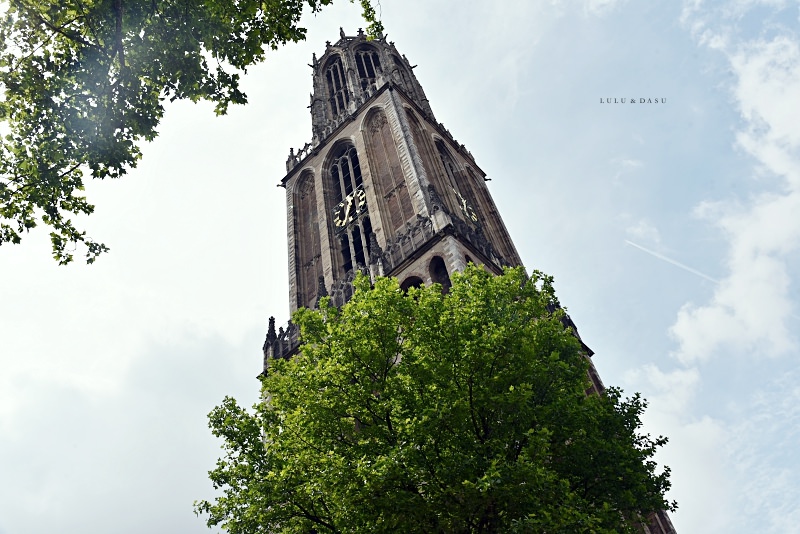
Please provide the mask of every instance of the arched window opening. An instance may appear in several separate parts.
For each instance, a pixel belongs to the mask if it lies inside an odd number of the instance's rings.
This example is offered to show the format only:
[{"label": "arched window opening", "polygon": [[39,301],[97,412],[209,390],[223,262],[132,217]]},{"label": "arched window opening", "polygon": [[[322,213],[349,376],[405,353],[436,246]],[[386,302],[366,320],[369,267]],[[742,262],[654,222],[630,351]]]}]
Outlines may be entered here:
[{"label": "arched window opening", "polygon": [[411,127],[413,140],[422,161],[425,172],[429,182],[433,179],[432,165],[433,157],[429,140],[425,134],[420,123],[415,114],[410,109],[406,108],[406,115],[409,121]]},{"label": "arched window opening", "polygon": [[[364,247],[366,251],[366,259],[369,260],[370,255],[372,251],[369,237],[373,231],[369,217],[365,217],[362,221],[362,225],[363,233],[362,231]],[[365,265],[369,262],[368,261],[364,261]]]},{"label": "arched window opening", "polygon": [[362,222],[363,227],[356,225],[352,226],[339,236],[341,247],[343,273],[347,273],[351,270],[368,265],[370,252],[368,237],[372,230],[369,218],[364,218]]},{"label": "arched window opening", "polygon": [[357,152],[354,146],[351,145],[340,150],[337,156],[333,161],[330,168],[331,176],[334,183],[335,201],[337,203],[341,202],[361,186],[363,182]]},{"label": "arched window opening", "polygon": [[406,294],[411,287],[415,287],[420,288],[423,284],[423,280],[416,276],[410,276],[401,283],[400,288]]},{"label": "arched window opening", "polygon": [[409,220],[414,217],[415,213],[392,132],[385,113],[381,110],[375,110],[366,123],[366,137],[370,166],[381,208],[381,214],[384,228],[391,234],[399,232]]},{"label": "arched window opening", "polygon": [[344,145],[336,153],[330,164],[329,169],[333,203],[331,214],[334,228],[340,239],[342,275],[359,266],[368,264],[369,254],[369,235],[372,229],[367,212],[366,198],[358,155],[354,145]]},{"label": "arched window opening", "polygon": [[434,187],[441,200],[445,202],[448,209],[453,209],[450,201],[449,186],[445,183],[436,163],[435,149],[431,139],[425,131],[416,116],[414,112],[406,107],[406,115],[409,120],[411,128],[413,141],[416,148],[421,159],[428,184]]},{"label": "arched window opening", "polygon": [[354,258],[357,266],[367,265],[365,254],[366,247],[364,241],[361,230],[358,226],[355,226],[352,231],[353,241],[353,248]]},{"label": "arched window opening", "polygon": [[340,236],[341,252],[343,260],[342,269],[345,273],[353,269],[352,255],[350,245],[350,240],[348,234],[345,233]]},{"label": "arched window opening", "polygon": [[400,77],[400,81],[408,94],[413,97],[414,95],[413,87],[410,76],[403,62],[398,56],[392,55],[394,66]]},{"label": "arched window opening", "polygon": [[483,209],[483,202],[480,201],[481,197],[480,192],[480,185],[476,176],[472,169],[467,167],[467,172],[460,184],[469,208],[465,214],[468,221],[472,223],[485,223],[487,220],[486,214]]},{"label": "arched window opening", "polygon": [[377,76],[382,72],[379,56],[376,50],[370,46],[361,46],[355,50],[356,64],[362,90],[366,90],[370,86],[375,85]]},{"label": "arched window opening", "polygon": [[445,146],[444,141],[440,139],[436,139],[435,143],[440,159],[445,171],[445,177],[446,187],[450,190],[441,193],[447,195],[453,195],[461,217],[470,224],[476,225],[481,219],[478,211],[476,211],[478,205],[471,185],[459,169],[449,150]]},{"label": "arched window opening", "polygon": [[433,283],[439,283],[442,287],[442,292],[446,294],[449,292],[451,285],[450,277],[443,259],[439,256],[435,256],[431,261],[429,267],[429,272]]},{"label": "arched window opening", "polygon": [[501,257],[507,259],[514,258],[516,254],[505,229],[502,224],[495,205],[482,178],[467,166],[467,178],[466,182],[469,187],[466,193],[480,220],[480,225],[489,241]]},{"label": "arched window opening", "polygon": [[436,139],[435,143],[440,159],[445,170],[446,180],[451,188],[457,191],[457,167],[450,153],[444,145],[444,142],[440,139]]},{"label": "arched window opening", "polygon": [[345,74],[340,57],[335,55],[328,63],[325,69],[325,77],[327,82],[329,98],[330,110],[333,117],[336,117],[345,111],[350,100]]},{"label": "arched window opening", "polygon": [[465,255],[465,261],[468,266],[471,263],[475,265],[477,265],[474,261],[469,255]]}]

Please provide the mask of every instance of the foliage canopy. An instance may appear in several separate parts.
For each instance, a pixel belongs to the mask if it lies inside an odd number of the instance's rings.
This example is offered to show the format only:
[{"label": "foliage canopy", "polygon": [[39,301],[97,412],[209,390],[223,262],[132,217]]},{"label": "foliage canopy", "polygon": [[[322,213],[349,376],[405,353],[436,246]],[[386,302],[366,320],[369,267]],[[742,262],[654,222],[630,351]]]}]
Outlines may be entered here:
[{"label": "foliage canopy", "polygon": [[[334,0],[30,0],[9,0],[6,6],[0,6],[0,212],[0,244],[21,242],[22,235],[41,222],[49,226],[54,256],[60,264],[71,262],[75,248],[82,243],[89,263],[108,248],[77,229],[70,216],[93,213],[94,208],[80,192],[84,190],[84,177],[115,178],[124,175],[141,158],[140,143],[155,138],[166,100],[214,101],[217,114],[224,114],[230,104],[244,104],[247,99],[239,87],[240,74],[265,58],[265,49],[304,39],[306,30],[298,25],[304,8],[316,12]],[[382,27],[369,0],[359,0],[371,35],[381,34]]]},{"label": "foliage canopy", "polygon": [[209,415],[211,431],[224,440],[225,455],[210,474],[214,487],[224,492],[213,501],[195,502],[196,512],[207,515],[208,526],[221,525],[232,534],[267,532],[493,532],[614,533],[635,531],[635,518],[676,507],[663,498],[670,484],[668,468],[659,473],[651,457],[667,440],[639,434],[645,402],[637,395],[624,400],[616,389],[588,396],[587,361],[573,332],[563,325],[550,278],[536,272],[529,278],[521,267],[496,277],[474,267],[454,275],[451,291],[444,296],[439,285],[402,292],[395,279],[357,279],[355,296],[340,310],[323,302],[318,310],[301,309],[295,316],[304,344],[300,354],[289,360],[273,361],[262,380],[265,399],[250,414],[229,397]]}]

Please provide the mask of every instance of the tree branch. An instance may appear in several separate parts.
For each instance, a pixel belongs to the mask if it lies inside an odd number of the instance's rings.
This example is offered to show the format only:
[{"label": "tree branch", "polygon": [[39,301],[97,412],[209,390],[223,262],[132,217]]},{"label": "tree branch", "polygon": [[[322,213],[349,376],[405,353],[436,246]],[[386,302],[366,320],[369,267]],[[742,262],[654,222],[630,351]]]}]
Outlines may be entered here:
[{"label": "tree branch", "polygon": [[121,72],[125,67],[125,61],[122,26],[124,8],[122,4],[122,0],[114,0],[115,28],[115,51],[119,58]]},{"label": "tree branch", "polygon": [[[19,7],[30,16],[52,31],[68,39],[81,44],[87,47],[96,49],[106,55],[101,47],[97,44],[86,40],[81,35],[67,30],[64,25],[59,26],[46,18],[40,13],[37,10],[26,5],[21,1],[19,1]],[[77,17],[66,24],[70,24],[81,17]]]}]

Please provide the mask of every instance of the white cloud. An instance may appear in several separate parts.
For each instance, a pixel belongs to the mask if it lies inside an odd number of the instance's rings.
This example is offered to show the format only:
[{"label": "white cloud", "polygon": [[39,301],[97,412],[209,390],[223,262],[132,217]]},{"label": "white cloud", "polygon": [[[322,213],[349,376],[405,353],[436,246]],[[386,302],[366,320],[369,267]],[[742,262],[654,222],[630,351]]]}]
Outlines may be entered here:
[{"label": "white cloud", "polygon": [[677,532],[731,532],[736,523],[736,511],[731,505],[737,492],[727,459],[722,451],[730,433],[720,421],[706,416],[699,419],[684,422],[664,417],[658,419],[659,430],[667,433],[671,439],[658,459],[673,468],[672,477],[673,485],[671,493],[678,500],[679,510],[673,519]]},{"label": "white cloud", "polygon": [[604,15],[614,10],[618,6],[624,4],[626,0],[585,0],[584,8],[587,13],[598,16]]},{"label": "white cloud", "polygon": [[[728,457],[724,454],[725,446],[730,440],[730,429],[720,420],[707,416],[693,417],[693,404],[701,385],[701,377],[698,368],[673,369],[665,371],[654,365],[648,365],[626,374],[625,382],[640,384],[648,393],[649,406],[643,417],[646,432],[654,429],[656,434],[664,434],[670,438],[669,443],[659,451],[656,458],[658,462],[671,468],[672,489],[668,497],[678,500],[679,510],[672,518],[678,532],[686,532],[689,525],[697,532],[719,532],[731,527],[735,513],[731,505],[736,496]],[[708,495],[715,495],[715,499],[709,499]]]},{"label": "white cloud", "polygon": [[791,305],[788,295],[789,279],[784,262],[764,254],[754,256],[735,265],[731,274],[720,282],[710,303],[700,306],[689,303],[681,307],[671,332],[681,346],[676,354],[681,361],[688,364],[694,361],[708,359],[721,349],[752,352],[756,356],[773,356],[783,354],[795,346],[790,330],[786,324],[790,317]]},{"label": "white cloud", "polygon": [[654,365],[648,365],[627,374],[626,381],[633,382],[646,382],[654,393],[649,399],[651,404],[660,411],[665,413],[678,414],[684,413],[686,408],[691,401],[699,384],[700,376],[697,368],[678,369],[666,372]]},{"label": "white cloud", "polygon": [[644,415],[645,429],[654,429],[670,437],[670,441],[658,454],[657,461],[673,468],[671,496],[678,499],[679,511],[673,518],[679,532],[685,531],[682,525],[691,525],[697,532],[715,532],[726,531],[772,533],[793,532],[800,519],[800,509],[795,505],[800,499],[800,490],[796,484],[800,471],[796,450],[800,434],[800,371],[794,370],[770,382],[760,390],[742,395],[726,410],[723,418],[697,414],[696,396],[703,389],[700,372],[695,367],[665,371],[654,365],[648,365],[627,374],[626,381],[645,385],[651,405]]},{"label": "white cloud", "polygon": [[748,411],[750,415],[734,427],[726,449],[740,489],[739,505],[743,521],[762,532],[776,533],[793,532],[800,519],[800,510],[797,506],[800,496],[796,481],[800,475],[800,465],[796,457],[797,444],[800,439],[800,389],[797,385],[799,371],[793,371],[769,384],[767,389],[751,395],[740,409]]},{"label": "white cloud", "polygon": [[613,159],[611,161],[612,166],[617,169],[612,181],[613,185],[622,185],[622,177],[633,173],[644,166],[643,162],[639,160],[622,157]]},{"label": "white cloud", "polygon": [[799,162],[795,151],[800,147],[800,69],[800,47],[796,38],[783,35],[768,41],[761,40],[746,44],[732,55],[731,64],[739,79],[735,91],[742,115],[748,122],[747,127],[739,136],[740,144],[772,172],[786,176],[793,187],[800,186]]},{"label": "white cloud", "polygon": [[641,219],[633,225],[627,227],[625,231],[627,236],[631,239],[650,247],[657,249],[661,247],[661,236],[659,230],[651,223],[645,219]]},{"label": "white cloud", "polygon": [[[676,355],[685,363],[709,358],[721,349],[748,351],[755,357],[781,355],[796,347],[796,337],[792,334],[793,306],[789,291],[793,280],[787,261],[800,244],[800,106],[800,48],[796,37],[781,35],[769,40],[748,41],[734,48],[723,47],[736,80],[732,91],[744,123],[737,137],[739,146],[754,158],[756,178],[768,177],[776,187],[741,201],[706,202],[698,206],[697,213],[719,227],[729,244],[727,259],[728,273],[720,283],[709,303],[699,305],[688,303],[682,307],[671,330],[679,345]],[[700,42],[706,42],[710,29],[706,27]]]}]

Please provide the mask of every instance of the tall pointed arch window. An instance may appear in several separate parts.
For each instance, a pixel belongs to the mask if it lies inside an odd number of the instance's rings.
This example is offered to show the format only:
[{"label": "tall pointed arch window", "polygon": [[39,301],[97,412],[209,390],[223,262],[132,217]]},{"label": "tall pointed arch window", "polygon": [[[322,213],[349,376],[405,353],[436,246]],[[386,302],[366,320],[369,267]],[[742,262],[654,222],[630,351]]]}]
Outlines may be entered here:
[{"label": "tall pointed arch window", "polygon": [[516,256],[516,252],[500,217],[496,206],[482,180],[471,168],[467,167],[467,183],[471,189],[471,193],[476,200],[475,204],[476,210],[478,210],[483,229],[487,237],[501,257],[509,261]]},{"label": "tall pointed arch window", "polygon": [[362,185],[363,181],[357,152],[354,146],[349,145],[340,149],[332,162],[330,167],[331,177],[334,183],[334,187],[336,203],[342,202],[345,198]]},{"label": "tall pointed arch window", "polygon": [[333,202],[331,213],[335,233],[341,245],[341,275],[361,265],[367,265],[369,257],[369,238],[372,228],[367,209],[366,198],[358,155],[354,146],[347,144],[335,151],[328,169],[330,178]]},{"label": "tall pointed arch window", "polygon": [[427,177],[430,183],[433,176],[432,168],[433,156],[429,138],[424,132],[422,127],[414,112],[405,107],[406,116],[408,119],[411,127],[413,140],[421,160]]},{"label": "tall pointed arch window", "polygon": [[451,210],[455,208],[451,199],[452,195],[451,188],[449,181],[442,173],[439,166],[436,162],[436,149],[430,136],[423,128],[420,122],[413,111],[406,107],[406,115],[410,123],[414,144],[421,159],[424,171],[429,185],[433,187],[440,200],[444,202],[447,209]]},{"label": "tall pointed arch window", "polygon": [[370,166],[381,205],[381,215],[384,228],[396,234],[415,214],[410,195],[398,154],[397,145],[393,137],[386,115],[383,110],[374,110],[367,121],[366,128],[366,135]]},{"label": "tall pointed arch window", "polygon": [[463,219],[471,224],[477,224],[481,218],[477,209],[478,203],[472,187],[458,167],[450,152],[446,147],[443,140],[436,139],[435,144],[442,164],[444,168],[446,186],[450,189],[445,194],[453,196]]},{"label": "tall pointed arch window", "polygon": [[457,167],[450,153],[444,145],[444,142],[440,139],[436,139],[435,143],[442,165],[444,166],[446,179],[447,183],[452,189],[457,190]]},{"label": "tall pointed arch window", "polygon": [[397,71],[400,78],[400,82],[408,95],[414,98],[416,97],[413,84],[412,83],[411,78],[406,67],[401,59],[395,55],[391,55],[395,70]]},{"label": "tall pointed arch window", "polygon": [[307,171],[299,178],[294,195],[296,238],[295,246],[296,254],[296,263],[297,303],[298,307],[313,307],[316,303],[318,280],[322,273],[320,235],[315,182],[313,173]]},{"label": "tall pointed arch window", "polygon": [[340,56],[334,55],[328,62],[325,68],[325,77],[328,89],[329,100],[329,104],[332,116],[335,117],[346,111],[350,98],[345,73]]},{"label": "tall pointed arch window", "polygon": [[481,223],[488,223],[487,213],[484,208],[485,204],[482,193],[485,188],[482,188],[474,172],[467,166],[466,173],[462,174],[463,179],[460,184],[462,186],[461,189],[464,193],[464,197],[468,202],[477,216]]},{"label": "tall pointed arch window", "polygon": [[368,45],[361,45],[355,51],[355,56],[357,69],[362,90],[366,90],[369,87],[375,85],[377,76],[382,73],[382,69],[379,56],[376,50],[372,47]]}]

